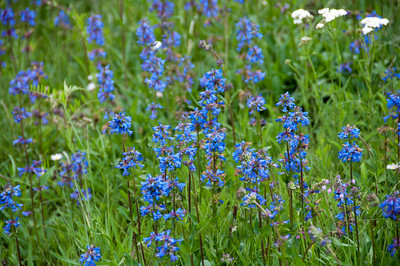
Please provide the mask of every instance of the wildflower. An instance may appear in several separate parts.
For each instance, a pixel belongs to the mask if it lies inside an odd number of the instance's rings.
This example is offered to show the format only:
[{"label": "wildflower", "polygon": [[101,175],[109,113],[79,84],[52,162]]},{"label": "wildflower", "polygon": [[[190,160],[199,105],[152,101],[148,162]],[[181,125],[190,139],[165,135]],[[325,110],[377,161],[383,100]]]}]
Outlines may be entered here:
[{"label": "wildflower", "polygon": [[218,14],[218,8],[217,3],[218,5],[218,0],[200,0],[200,5],[202,13],[207,17],[212,18],[216,17]]},{"label": "wildflower", "polygon": [[129,168],[136,168],[138,165],[141,169],[144,166],[139,162],[144,160],[141,153],[137,151],[134,147],[128,147],[126,152],[123,153],[123,158],[121,162],[116,166],[116,168],[125,170],[123,172],[123,176],[125,176],[129,175]]},{"label": "wildflower", "polygon": [[72,26],[69,19],[68,15],[62,10],[60,10],[59,13],[59,15],[55,18],[54,23],[55,26],[59,26],[65,29],[69,29],[73,27]]},{"label": "wildflower", "polygon": [[130,116],[125,116],[125,113],[121,113],[121,111],[119,114],[115,114],[112,120],[110,121],[109,122],[110,133],[113,134],[113,133],[120,134],[124,134],[128,133],[130,135],[134,132],[128,129],[130,129],[132,125]]},{"label": "wildflower", "polygon": [[385,72],[386,75],[382,78],[385,82],[389,79],[393,79],[391,78],[396,77],[400,79],[400,73],[394,73],[398,70],[395,67],[393,68],[387,69]]},{"label": "wildflower", "polygon": [[155,38],[152,26],[150,26],[149,22],[146,17],[138,22],[139,27],[136,32],[136,34],[139,38],[140,39],[136,42],[141,46],[154,44],[155,40]]},{"label": "wildflower", "polygon": [[110,101],[114,100],[115,96],[111,93],[114,91],[114,81],[112,80],[113,76],[113,72],[109,69],[109,65],[108,65],[104,67],[99,66],[98,68],[99,72],[96,76],[99,83],[99,91],[97,95],[100,102],[102,103],[109,99]]},{"label": "wildflower", "polygon": [[400,168],[400,165],[398,163],[395,163],[387,165],[386,169],[391,170],[396,170]]},{"label": "wildflower", "polygon": [[303,9],[299,9],[294,11],[291,13],[291,16],[293,19],[294,24],[301,24],[307,19],[311,19],[313,18],[313,14],[312,16],[311,13]]},{"label": "wildflower", "polygon": [[102,21],[101,20],[102,16],[100,15],[92,15],[91,17],[87,19],[87,31],[88,37],[87,39],[89,44],[93,42],[97,42],[95,43],[99,45],[104,45],[103,26],[104,26]]},{"label": "wildflower", "polygon": [[95,261],[99,261],[101,259],[100,248],[93,245],[87,245],[87,252],[81,255],[80,261],[81,265],[83,262],[85,266],[96,266]]},{"label": "wildflower", "polygon": [[302,37],[300,42],[299,45],[299,46],[303,46],[312,41],[312,38],[305,36],[303,37]]},{"label": "wildflower", "polygon": [[[89,187],[87,190],[83,189],[81,189],[82,196],[83,196],[82,199],[86,201],[89,201],[91,198],[92,197],[91,190]],[[70,194],[71,198],[77,200],[77,205],[80,205],[80,200],[78,199],[82,198],[80,197],[80,193],[78,189],[77,189],[72,193]]]},{"label": "wildflower", "polygon": [[221,262],[224,262],[228,264],[233,263],[234,259],[234,258],[229,255],[231,254],[226,253],[228,254],[223,254],[222,259],[221,257]]},{"label": "wildflower", "polygon": [[388,246],[388,251],[391,252],[391,253],[392,258],[395,254],[398,248],[399,250],[400,246],[400,238],[396,237],[394,238],[393,239],[393,243]]},{"label": "wildflower", "polygon": [[325,24],[321,23],[318,23],[315,28],[317,29],[321,29],[324,28]]},{"label": "wildflower", "polygon": [[35,26],[35,15],[36,17],[35,11],[31,10],[28,9],[30,8],[26,8],[26,9],[20,12],[20,16],[21,22],[25,22],[31,25],[31,26]]},{"label": "wildflower", "polygon": [[326,8],[318,10],[318,13],[322,15],[324,17],[324,21],[327,22],[327,23],[332,21],[339,17],[344,16],[348,14],[346,10],[342,9],[333,9]]},{"label": "wildflower", "polygon": [[352,70],[352,68],[350,66],[351,63],[349,62],[347,63],[342,63],[337,70],[338,73],[351,74]]},{"label": "wildflower", "polygon": [[341,151],[339,151],[339,159],[343,161],[344,162],[350,161],[353,162],[360,162],[362,157],[362,153],[363,149],[359,148],[357,144],[354,141],[351,145],[349,142],[345,142],[347,143],[343,144],[343,147]]},{"label": "wildflower", "polygon": [[2,193],[0,195],[0,210],[3,211],[7,208],[10,208],[12,212],[16,212],[17,210],[21,210],[22,205],[24,204],[19,204],[12,199],[15,197],[20,197],[21,195],[20,189],[20,185],[18,185],[14,187],[9,184],[6,184],[3,189]]},{"label": "wildflower", "polygon": [[285,92],[287,93],[281,95],[278,103],[274,104],[277,106],[281,106],[283,107],[282,112],[287,112],[289,107],[289,109],[291,109],[295,107],[295,100],[294,98],[290,96],[289,92]]},{"label": "wildflower", "polygon": [[380,207],[382,210],[384,218],[390,218],[395,221],[399,220],[400,214],[400,195],[399,191],[397,191],[391,195],[387,195],[385,201],[380,204]]},{"label": "wildflower", "polygon": [[257,96],[252,96],[248,98],[247,103],[247,105],[250,110],[249,114],[252,114],[255,110],[258,112],[266,110],[266,107],[264,107],[265,103],[266,103],[264,98],[263,98],[261,94]]},{"label": "wildflower", "polygon": [[356,127],[354,125],[350,126],[349,123],[347,126],[343,127],[342,128],[342,132],[339,133],[338,136],[341,139],[346,139],[359,138],[360,136],[360,130]]},{"label": "wildflower", "polygon": [[18,144],[22,144],[22,145],[30,143],[32,143],[32,138],[28,139],[25,139],[20,136],[17,140],[13,141],[13,145]]},{"label": "wildflower", "polygon": [[16,227],[20,227],[19,218],[20,217],[16,217],[15,221],[10,219],[5,221],[5,225],[3,229],[6,234],[9,235],[11,234],[11,230],[10,232],[12,226],[13,226],[15,231],[18,228]]},{"label": "wildflower", "polygon": [[12,113],[14,117],[14,121],[17,123],[19,123],[23,120],[31,116],[31,113],[27,112],[24,107],[20,108],[21,107],[15,107]]},{"label": "wildflower", "polygon": [[107,54],[104,50],[105,49],[99,48],[98,49],[94,49],[90,51],[88,56],[91,61],[92,59],[92,61],[96,59],[97,58],[101,58],[99,57],[105,58]]},{"label": "wildflower", "polygon": [[389,20],[385,18],[381,18],[377,16],[373,16],[375,17],[367,17],[361,20],[361,24],[363,25],[362,31],[364,35],[366,35],[373,31],[389,24]]},{"label": "wildflower", "polygon": [[249,206],[249,208],[253,208],[258,207],[253,203],[257,202],[259,205],[263,205],[267,202],[266,201],[262,196],[255,192],[249,189],[246,189],[251,191],[249,194],[245,195],[242,201],[244,202],[240,204],[242,205],[240,206]]},{"label": "wildflower", "polygon": [[171,262],[177,261],[178,257],[176,256],[176,252],[180,249],[176,245],[180,243],[183,240],[179,239],[175,239],[170,236],[170,230],[166,231],[161,232],[158,234],[153,233],[155,232],[151,232],[149,237],[143,238],[143,242],[147,243],[148,248],[152,243],[153,241],[160,242],[159,247],[158,245],[157,250],[156,257],[161,258],[165,256],[165,255],[169,255],[170,257]]}]

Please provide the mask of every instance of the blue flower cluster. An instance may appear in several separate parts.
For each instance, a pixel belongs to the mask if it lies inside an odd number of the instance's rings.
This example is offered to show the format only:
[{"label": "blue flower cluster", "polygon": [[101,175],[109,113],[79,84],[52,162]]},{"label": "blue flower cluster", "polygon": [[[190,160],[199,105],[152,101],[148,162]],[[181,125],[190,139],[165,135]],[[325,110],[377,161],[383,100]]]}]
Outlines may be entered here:
[{"label": "blue flower cluster", "polygon": [[60,9],[59,14],[54,20],[54,25],[57,26],[61,27],[65,29],[69,29],[72,28],[71,21],[70,23],[69,17],[62,9],[61,11]]},{"label": "blue flower cluster", "polygon": [[389,79],[393,79],[393,77],[396,77],[400,79],[400,73],[394,73],[398,71],[397,70],[396,67],[388,69],[385,72],[386,75],[382,78],[385,82]]},{"label": "blue flower cluster", "polygon": [[398,113],[400,112],[400,91],[396,91],[398,92],[388,93],[387,94],[387,107],[389,110],[389,114],[383,118],[385,122],[386,123],[389,118],[391,118],[395,121],[398,117]]},{"label": "blue flower cluster", "polygon": [[35,19],[36,15],[35,11],[31,10],[28,9],[30,8],[26,8],[25,10],[20,11],[20,18],[21,22],[23,22],[29,24],[31,26],[35,26]]},{"label": "blue flower cluster", "polygon": [[130,174],[128,170],[131,168],[136,168],[138,165],[141,169],[144,166],[139,162],[144,160],[143,159],[142,154],[133,147],[128,147],[126,152],[123,153],[123,158],[121,162],[115,167],[118,169],[123,169],[123,176],[127,176]]},{"label": "blue flower cluster", "polygon": [[356,212],[354,215],[354,209],[352,206],[354,203],[353,199],[353,195],[349,191],[349,183],[343,183],[340,176],[337,176],[334,185],[335,189],[334,194],[335,200],[338,202],[337,205],[340,211],[335,217],[338,219],[337,227],[339,232],[342,234],[346,234],[346,226],[352,233],[355,222],[355,218],[354,220],[355,215],[359,216],[361,212],[358,210],[361,206],[356,206]]},{"label": "blue flower cluster", "polygon": [[[21,210],[23,204],[20,204],[15,201],[14,202],[14,197],[20,197],[21,195],[20,189],[20,185],[18,185],[14,187],[9,184],[6,184],[3,189],[3,190],[0,195],[0,210],[5,213],[5,209],[9,208],[12,212],[16,212],[17,210]],[[5,221],[4,232],[9,235],[11,234],[11,228],[13,225],[14,229],[12,230],[16,230],[16,228],[20,226],[19,221],[19,217],[14,218],[16,219],[10,219]]]},{"label": "blue flower cluster", "polygon": [[185,210],[179,209],[168,214],[161,214],[166,211],[166,205],[157,203],[164,198],[169,197],[171,192],[176,190],[182,192],[185,185],[184,183],[179,183],[177,177],[175,180],[167,179],[169,178],[162,175],[156,176],[154,177],[149,174],[145,182],[141,182],[142,186],[141,191],[143,195],[143,199],[149,204],[146,206],[141,206],[140,210],[141,216],[145,216],[150,213],[152,214],[154,222],[162,218],[166,220],[172,217],[179,219],[185,215]]},{"label": "blue flower cluster", "polygon": [[82,264],[85,266],[95,266],[96,264],[95,262],[100,260],[101,258],[100,248],[93,245],[87,245],[87,249],[86,253],[82,254],[80,260],[79,260],[81,264]]},{"label": "blue flower cluster", "polygon": [[176,245],[180,243],[183,239],[175,239],[170,236],[170,230],[165,231],[161,232],[158,234],[153,233],[155,232],[150,233],[150,236],[143,239],[143,240],[147,245],[147,247],[150,247],[153,241],[155,242],[159,242],[160,243],[157,247],[158,252],[156,253],[156,257],[161,258],[167,255],[169,256],[172,262],[176,261],[178,258],[175,254],[180,249]]},{"label": "blue flower cluster", "polygon": [[104,25],[102,21],[101,20],[102,16],[100,15],[93,15],[87,19],[87,32],[88,36],[87,40],[89,44],[93,42],[97,43],[96,44],[101,46],[104,45],[103,27]]},{"label": "blue flower cluster", "polygon": [[261,70],[252,70],[256,64],[262,65],[264,57],[262,50],[253,42],[257,39],[261,39],[262,35],[259,31],[259,26],[253,23],[248,19],[248,18],[244,17],[239,19],[239,22],[235,25],[238,29],[236,39],[239,41],[237,49],[238,52],[242,52],[240,58],[246,59],[245,66],[236,72],[241,75],[243,80],[247,83],[252,83],[256,84],[264,79],[265,75]]},{"label": "blue flower cluster", "polygon": [[59,174],[62,180],[58,182],[58,185],[63,186],[68,186],[71,188],[74,186],[73,181],[76,180],[78,181],[84,177],[84,174],[88,173],[87,172],[88,162],[86,159],[86,153],[84,153],[79,151],[76,153],[71,155],[71,163],[65,162],[61,162],[61,170]]},{"label": "blue flower cluster", "polygon": [[14,27],[16,22],[14,12],[12,8],[7,8],[5,9],[0,9],[0,20],[3,25],[6,26],[7,30],[2,31],[1,36],[5,38],[18,38],[18,36]]},{"label": "blue flower cluster", "polygon": [[28,94],[30,99],[31,103],[35,103],[36,99],[39,97],[46,98],[47,96],[38,93],[34,91],[30,90],[30,85],[37,87],[42,78],[46,78],[43,69],[43,63],[32,62],[32,71],[30,68],[26,71],[20,71],[13,80],[10,81],[9,86],[9,94],[13,95],[22,94]]},{"label": "blue flower cluster", "polygon": [[77,205],[80,205],[80,199],[87,201],[91,199],[92,195],[91,193],[91,189],[89,188],[86,190],[82,188],[81,191],[81,192],[77,189],[72,193],[70,195],[71,198],[76,200],[77,201]]},{"label": "blue flower cluster", "polygon": [[385,200],[380,204],[380,208],[382,209],[382,213],[384,217],[385,218],[389,218],[397,222],[400,218],[400,192],[396,191],[391,195],[387,195]]},{"label": "blue flower cluster", "polygon": [[[99,64],[97,67],[99,71],[100,72],[96,74],[97,79],[99,83],[99,90],[97,96],[100,102],[103,103],[107,101],[113,101],[115,97],[113,93],[114,89],[113,72],[109,69],[109,65],[103,67]],[[106,119],[110,116],[108,115],[113,115],[111,111],[112,110],[106,110],[106,112],[104,118]]]},{"label": "blue flower cluster", "polygon": [[114,133],[119,134],[123,134],[121,135],[128,134],[130,135],[134,132],[129,129],[132,127],[132,123],[131,122],[132,120],[130,116],[126,116],[125,113],[121,113],[121,111],[119,114],[115,114],[112,120],[110,121],[109,122],[109,126],[110,132],[112,135]]},{"label": "blue flower cluster", "polygon": [[[344,162],[360,162],[362,158],[362,153],[363,149],[359,148],[359,147],[354,140],[353,143],[347,142],[341,145],[343,146],[343,147],[341,151],[339,151],[339,159],[343,161]],[[349,140],[360,137],[360,130],[353,125],[353,126],[348,125],[344,127],[343,127],[341,132],[337,135],[341,139],[349,139]]]},{"label": "blue flower cluster", "polygon": [[[283,141],[287,143],[287,148],[284,155],[284,159],[280,159],[279,161],[284,163],[284,167],[287,172],[298,173],[310,170],[307,165],[308,161],[306,157],[309,143],[309,136],[301,132],[301,127],[308,126],[310,122],[308,116],[307,112],[302,111],[302,108],[295,106],[295,99],[287,92],[282,94],[276,106],[281,106],[284,114],[282,117],[278,117],[275,121],[282,123],[284,130],[277,135],[277,142],[280,143]],[[293,177],[298,178],[297,173]]]}]

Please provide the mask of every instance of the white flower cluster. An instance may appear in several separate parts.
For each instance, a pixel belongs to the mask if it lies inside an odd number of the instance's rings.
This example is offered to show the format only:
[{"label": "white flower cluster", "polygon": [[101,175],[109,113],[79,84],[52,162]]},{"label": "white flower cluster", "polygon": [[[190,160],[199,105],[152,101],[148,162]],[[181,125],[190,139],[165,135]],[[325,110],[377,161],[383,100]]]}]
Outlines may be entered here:
[{"label": "white flower cluster", "polygon": [[363,27],[362,31],[364,35],[366,35],[374,30],[374,29],[379,28],[382,26],[385,26],[389,24],[389,20],[385,18],[373,17],[367,17],[361,20],[361,25],[362,23]]},{"label": "white flower cluster", "polygon": [[347,11],[343,9],[335,9],[323,8],[325,9],[321,9],[317,12],[320,14],[324,17],[324,21],[327,23],[332,21],[339,17],[347,15]]},{"label": "white flower cluster", "polygon": [[302,24],[304,19],[312,19],[313,17],[310,12],[303,9],[299,9],[294,11],[293,11],[291,15],[293,19],[294,24]]},{"label": "white flower cluster", "polygon": [[313,39],[307,36],[303,36],[305,37],[302,37],[299,45],[300,47],[305,45]]},{"label": "white flower cluster", "polygon": [[394,164],[391,164],[387,165],[387,169],[390,170],[395,170],[400,168],[400,165],[398,164],[392,163]]},{"label": "white flower cluster", "polygon": [[318,11],[318,13],[322,15],[324,19],[319,23],[317,24],[315,28],[317,29],[321,29],[326,25],[324,24],[332,21],[339,17],[347,15],[347,11],[343,9],[335,9],[323,8]]}]

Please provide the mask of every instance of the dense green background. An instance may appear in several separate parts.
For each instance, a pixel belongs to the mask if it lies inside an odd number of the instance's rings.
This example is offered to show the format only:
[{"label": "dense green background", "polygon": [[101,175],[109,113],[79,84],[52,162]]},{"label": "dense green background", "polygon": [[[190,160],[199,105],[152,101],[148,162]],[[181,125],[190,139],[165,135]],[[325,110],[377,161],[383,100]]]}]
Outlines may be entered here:
[{"label": "dense green background", "polygon": [[[183,10],[184,1],[176,1],[175,14],[171,19],[182,38],[178,53],[191,56],[195,67],[193,92],[185,96],[195,104],[198,98],[198,80],[204,73],[217,66],[211,54],[197,47],[200,39],[212,40],[215,51],[225,60],[227,77],[234,87],[230,93],[238,141],[259,142],[257,129],[247,126],[250,118],[245,103],[240,97],[244,89],[241,79],[234,72],[244,64],[238,59],[235,23],[244,16],[259,25],[263,38],[256,43],[264,52],[264,64],[260,69],[266,73],[265,80],[249,88],[262,94],[267,100],[267,110],[260,114],[267,121],[263,130],[264,146],[270,148],[270,154],[276,161],[285,147],[276,143],[275,137],[281,129],[279,124],[274,122],[280,111],[274,105],[282,92],[289,91],[296,97],[298,105],[308,111],[312,123],[307,130],[311,141],[308,156],[311,169],[305,180],[310,184],[339,175],[348,176],[347,165],[338,160],[337,153],[341,147],[337,134],[345,124],[354,124],[361,129],[361,135],[371,147],[373,157],[364,151],[363,161],[355,167],[355,177],[365,200],[367,195],[375,191],[375,181],[379,182],[378,197],[381,201],[395,186],[395,175],[385,171],[387,162],[395,162],[395,146],[390,144],[388,158],[384,158],[384,137],[377,132],[384,124],[382,117],[387,114],[385,93],[399,87],[399,80],[381,81],[386,67],[399,67],[399,1],[286,1],[291,7],[284,13],[270,0],[265,6],[262,1],[248,1],[243,5],[227,0],[231,12],[215,21],[209,27],[203,27],[205,17]],[[102,258],[100,265],[134,264],[131,258],[133,228],[128,221],[126,181],[114,167],[120,158],[122,138],[114,135],[110,138],[99,131],[106,121],[94,91],[87,92],[88,76],[97,74],[93,63],[87,64],[83,42],[86,42],[85,20],[92,14],[102,14],[104,24],[106,59],[114,73],[116,88],[116,110],[122,109],[133,118],[133,134],[127,141],[128,146],[134,146],[143,154],[145,166],[142,171],[136,171],[137,180],[144,179],[148,173],[158,174],[158,163],[152,148],[152,127],[159,123],[176,125],[177,121],[172,115],[177,109],[192,110],[196,105],[177,106],[175,95],[178,87],[156,100],[165,107],[156,121],[150,120],[146,107],[152,100],[152,94],[145,84],[139,54],[142,48],[137,45],[136,30],[140,19],[147,17],[153,26],[159,22],[155,14],[148,11],[148,1],[125,1],[122,22],[119,13],[119,1],[58,1],[59,5],[69,9],[73,29],[65,31],[52,23],[58,14],[58,8],[47,5],[37,7],[36,27],[30,42],[34,49],[31,55],[32,60],[44,62],[44,69],[48,78],[41,83],[40,90],[59,99],[56,105],[48,101],[38,101],[36,105],[51,113],[54,107],[63,108],[66,119],[44,126],[42,150],[38,142],[30,146],[30,159],[42,159],[47,171],[42,180],[51,188],[44,193],[46,225],[47,233],[43,236],[41,225],[37,229],[40,241],[28,233],[33,223],[23,216],[19,233],[22,256],[30,265],[48,264],[57,265],[79,264],[79,258],[89,241],[89,235],[93,236],[92,242],[101,248]],[[236,197],[236,191],[242,184],[234,174],[234,163],[230,156],[233,151],[233,142],[228,112],[224,110],[220,120],[228,128],[225,170],[227,174],[227,182],[219,197],[226,203],[220,205],[217,217],[211,219],[211,208],[207,199],[200,202],[201,224],[195,228],[189,226],[189,218],[177,224],[185,231],[178,264],[190,265],[189,253],[193,251],[196,264],[200,259],[197,231],[202,231],[206,259],[212,264],[218,265],[223,254],[228,253],[235,258],[236,265],[261,264],[260,239],[272,234],[270,227],[265,224],[262,233],[254,222],[251,227],[244,219],[244,209],[239,207],[238,231],[230,238],[229,227],[233,224],[232,209],[241,202]],[[17,103],[17,98],[8,94],[8,84],[16,75],[7,54],[0,57],[7,62],[7,68],[1,69],[0,80],[1,127],[0,174],[21,185],[23,194],[21,200],[26,206],[30,204],[27,178],[18,178],[16,169],[24,164],[21,152],[11,144],[20,135],[10,112]],[[69,199],[69,191],[61,189],[57,184],[59,177],[53,175],[56,165],[50,159],[51,154],[62,152],[69,155],[80,149],[88,153],[89,169],[86,180],[94,196],[82,209]],[[314,26],[321,17],[315,14],[322,7],[343,8],[348,10],[368,12],[374,11],[390,20],[390,24],[378,32],[369,53],[350,54],[349,43],[361,37],[359,21],[352,16],[337,19],[322,30],[315,30]],[[383,218],[379,209],[362,204],[363,213],[360,220],[362,266],[372,264],[370,221],[375,218],[376,264],[397,265],[399,256],[392,258],[386,250],[394,235],[394,223]],[[353,264],[356,250],[352,238],[333,239],[334,250],[344,266]],[[331,193],[327,201],[321,201],[321,216],[325,234],[335,229],[336,204]],[[291,233],[293,237],[288,241],[285,262],[302,264],[301,242],[294,237],[299,231],[290,232],[289,227],[282,227],[282,234]],[[294,25],[289,13],[298,7],[313,11],[316,18],[310,28]],[[11,265],[18,263],[14,241],[1,233],[0,257]],[[336,264],[335,260],[325,249],[314,246],[308,256],[308,264]],[[19,52],[24,42],[13,42],[18,70],[27,70],[28,64],[26,54]],[[352,62],[352,75],[340,75],[336,70],[342,62]],[[300,38],[306,35],[314,39],[309,46],[299,47]],[[26,8],[30,1],[20,1],[12,4],[14,11]],[[38,136],[34,124],[27,124],[29,136],[37,140]],[[182,180],[186,180],[187,170],[180,169],[174,173]],[[152,248],[146,248],[147,259],[156,263]],[[152,231],[151,223],[147,221],[144,238]],[[281,218],[288,219],[287,202]],[[126,44],[122,45],[121,36],[123,30],[126,35]],[[287,194],[282,179],[282,194],[287,201]],[[210,198],[211,192],[204,190],[203,199]],[[273,255],[272,264],[278,264],[278,255]],[[165,258],[157,263],[164,264],[169,260]],[[125,46],[125,67],[122,51]],[[160,32],[156,30],[156,37],[160,40]],[[35,198],[38,206],[39,199],[37,194]],[[1,221],[6,217],[0,213]],[[6,7],[3,1],[0,8]]]}]

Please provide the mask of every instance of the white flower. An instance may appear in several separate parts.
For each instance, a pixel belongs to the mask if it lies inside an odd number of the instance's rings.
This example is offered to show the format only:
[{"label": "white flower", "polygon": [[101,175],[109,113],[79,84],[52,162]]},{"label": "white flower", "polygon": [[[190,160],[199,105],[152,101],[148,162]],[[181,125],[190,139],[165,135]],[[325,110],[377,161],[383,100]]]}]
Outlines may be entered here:
[{"label": "white flower", "polygon": [[390,170],[395,170],[400,168],[400,165],[398,164],[392,163],[394,164],[391,164],[387,165],[387,169]]},{"label": "white flower", "polygon": [[385,26],[389,24],[390,23],[388,19],[384,18],[374,17],[367,17],[362,20],[361,21],[361,25],[362,23],[363,27],[362,31],[364,35],[366,35],[371,32],[375,29],[382,27],[380,26]]},{"label": "white flower", "polygon": [[294,11],[293,11],[291,15],[293,19],[294,24],[302,24],[304,19],[311,19],[313,18],[313,14],[312,16],[311,13],[303,9],[299,9]]},{"label": "white flower", "polygon": [[62,154],[56,153],[58,154],[55,154],[51,155],[51,160],[56,161],[63,159],[62,158]]},{"label": "white flower", "polygon": [[87,87],[87,90],[90,91],[94,90],[96,86],[95,83],[91,82],[90,82]]},{"label": "white flower", "polygon": [[302,36],[299,46],[301,46],[305,45],[312,40],[310,37],[304,36],[303,38]]},{"label": "white flower", "polygon": [[321,23],[318,23],[315,28],[317,29],[321,29],[324,28],[325,24]]},{"label": "white flower", "polygon": [[347,11],[343,9],[335,9],[323,8],[325,9],[321,9],[317,12],[320,14],[324,17],[325,21],[326,22],[330,22],[334,20],[339,17],[347,15]]},{"label": "white flower", "polygon": [[91,75],[90,75],[87,77],[89,81],[92,81],[93,80],[93,76]]},{"label": "white flower", "polygon": [[158,41],[155,41],[151,46],[151,50],[153,51],[157,51],[162,45],[162,43]]}]

